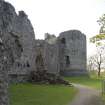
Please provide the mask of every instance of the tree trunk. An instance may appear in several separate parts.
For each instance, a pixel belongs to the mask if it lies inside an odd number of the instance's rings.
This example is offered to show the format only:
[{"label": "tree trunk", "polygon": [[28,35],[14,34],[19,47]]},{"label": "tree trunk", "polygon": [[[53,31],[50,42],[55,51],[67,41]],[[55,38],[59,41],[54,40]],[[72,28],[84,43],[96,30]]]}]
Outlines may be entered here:
[{"label": "tree trunk", "polygon": [[99,64],[98,71],[98,77],[100,77],[101,73],[101,68]]}]

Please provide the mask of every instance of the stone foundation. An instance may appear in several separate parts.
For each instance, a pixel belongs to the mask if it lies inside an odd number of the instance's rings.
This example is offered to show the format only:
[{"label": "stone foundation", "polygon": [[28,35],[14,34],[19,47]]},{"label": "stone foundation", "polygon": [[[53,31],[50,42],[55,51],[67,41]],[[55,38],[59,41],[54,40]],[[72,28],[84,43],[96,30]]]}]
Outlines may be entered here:
[{"label": "stone foundation", "polygon": [[66,71],[62,71],[59,73],[63,76],[88,76],[88,72],[85,70],[64,70]]},{"label": "stone foundation", "polygon": [[12,74],[10,75],[9,76],[9,83],[23,83],[27,82],[29,78],[28,79],[29,75],[20,75]]}]

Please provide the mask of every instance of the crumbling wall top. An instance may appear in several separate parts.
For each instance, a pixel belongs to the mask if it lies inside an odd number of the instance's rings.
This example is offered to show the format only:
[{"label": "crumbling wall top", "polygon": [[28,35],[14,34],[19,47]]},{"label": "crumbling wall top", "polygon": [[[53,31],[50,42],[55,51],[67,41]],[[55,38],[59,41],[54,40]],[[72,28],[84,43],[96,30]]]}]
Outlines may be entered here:
[{"label": "crumbling wall top", "polygon": [[45,41],[49,44],[56,44],[57,38],[55,35],[52,35],[48,33],[45,33]]},{"label": "crumbling wall top", "polygon": [[19,11],[19,16],[22,17],[26,17],[27,18],[28,17],[26,13],[23,11]]}]

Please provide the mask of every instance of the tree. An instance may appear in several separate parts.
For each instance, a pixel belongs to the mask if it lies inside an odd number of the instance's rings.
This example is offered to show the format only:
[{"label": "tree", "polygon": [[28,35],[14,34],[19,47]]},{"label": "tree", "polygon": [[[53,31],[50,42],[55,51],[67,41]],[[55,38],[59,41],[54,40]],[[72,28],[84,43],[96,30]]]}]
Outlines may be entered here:
[{"label": "tree", "polygon": [[90,42],[95,44],[97,49],[98,49],[96,53],[93,58],[94,58],[94,61],[98,70],[98,76],[100,76],[101,69],[103,64],[105,61],[105,51],[104,53],[105,47],[105,14],[103,14],[99,19],[97,22],[99,23],[100,27],[99,34],[94,36],[90,38]]},{"label": "tree", "polygon": [[[105,40],[105,14],[103,14],[99,19],[98,21],[97,21],[100,26],[99,34],[94,36],[90,38],[90,42],[95,43],[97,45],[95,46],[100,46],[102,44],[101,41]],[[104,44],[105,44],[105,43],[104,42]]]},{"label": "tree", "polygon": [[103,68],[105,61],[105,48],[103,47],[98,47],[97,50],[96,54],[92,55],[90,61],[91,59],[91,63],[92,65],[91,66],[95,65],[94,66],[97,70],[98,71],[98,75],[100,78],[102,68]]},{"label": "tree", "polygon": [[95,57],[91,56],[88,58],[88,62],[87,60],[88,64],[87,67],[89,71],[90,72],[95,70],[94,58]]},{"label": "tree", "polygon": [[99,33],[101,34],[105,34],[105,14],[103,14],[99,19],[97,22],[99,23],[100,27]]}]

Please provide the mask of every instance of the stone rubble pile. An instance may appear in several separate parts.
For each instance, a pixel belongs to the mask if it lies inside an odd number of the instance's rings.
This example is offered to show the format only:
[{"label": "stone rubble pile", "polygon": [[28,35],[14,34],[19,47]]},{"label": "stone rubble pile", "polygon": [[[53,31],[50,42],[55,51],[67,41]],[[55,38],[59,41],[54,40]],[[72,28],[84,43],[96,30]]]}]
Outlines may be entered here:
[{"label": "stone rubble pile", "polygon": [[45,70],[41,71],[32,71],[30,74],[29,82],[36,83],[49,84],[58,84],[71,85],[69,82],[69,81],[64,80],[61,76],[55,74],[49,73]]}]

